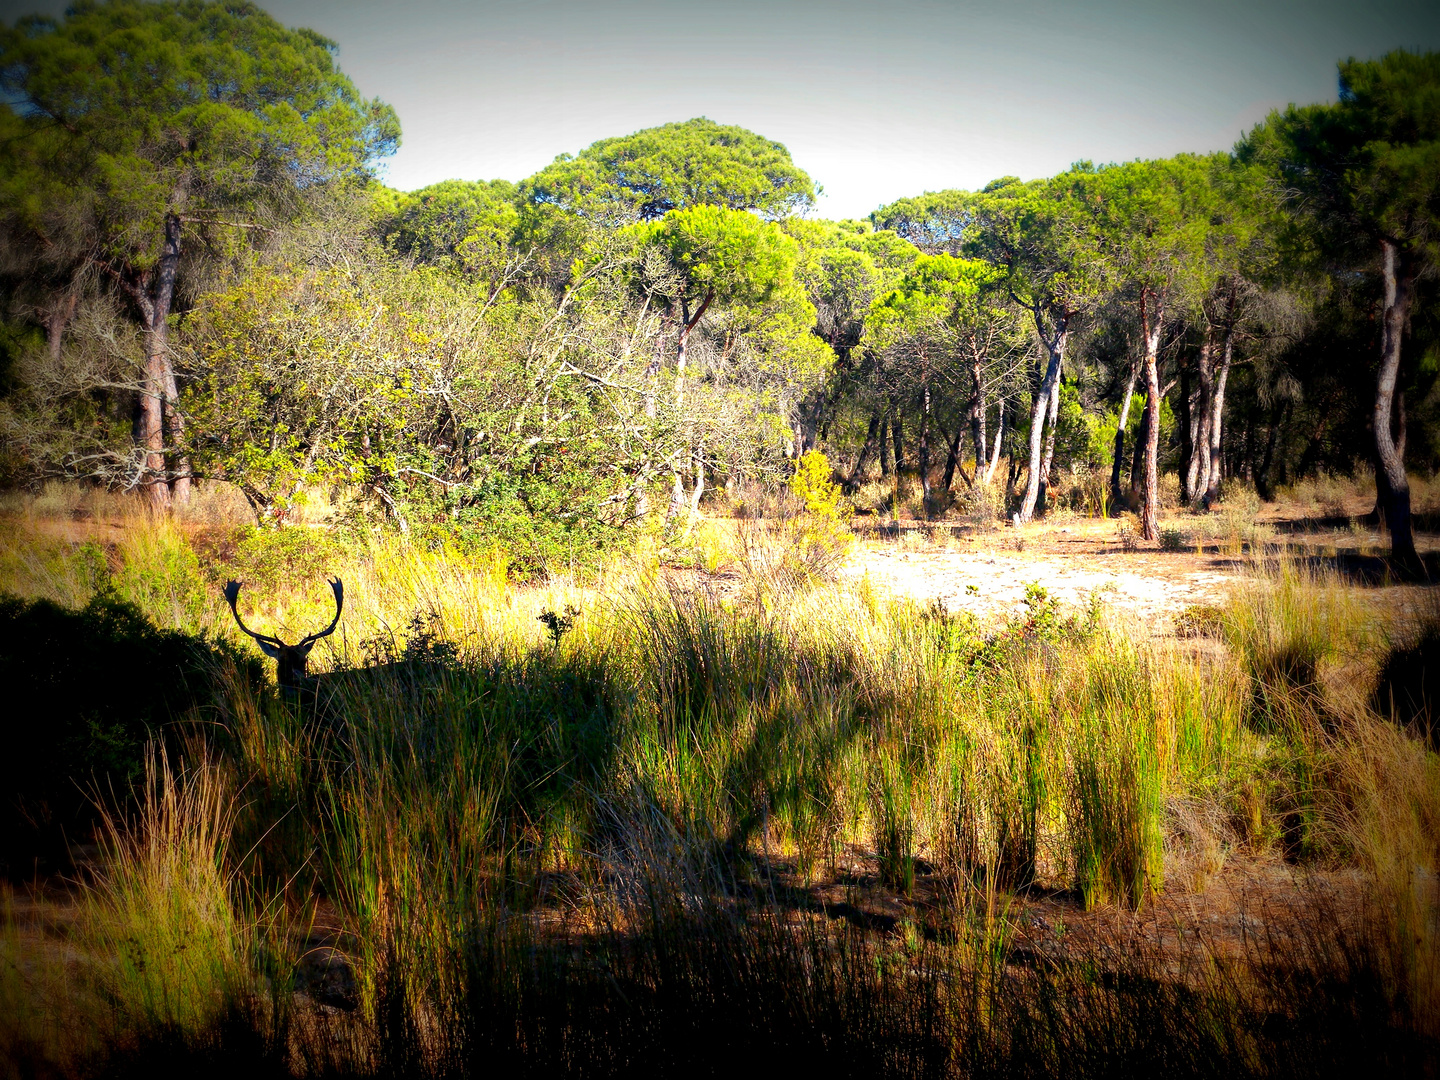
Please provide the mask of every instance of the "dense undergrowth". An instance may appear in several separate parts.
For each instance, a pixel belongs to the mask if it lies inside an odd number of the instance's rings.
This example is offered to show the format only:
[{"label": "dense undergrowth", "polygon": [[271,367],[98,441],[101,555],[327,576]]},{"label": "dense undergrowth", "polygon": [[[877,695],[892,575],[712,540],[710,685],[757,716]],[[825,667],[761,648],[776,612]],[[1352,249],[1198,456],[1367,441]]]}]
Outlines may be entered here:
[{"label": "dense undergrowth", "polygon": [[[736,541],[734,587],[702,574],[679,583],[642,552],[588,581],[515,588],[493,562],[373,540],[327,553],[352,602],[313,699],[291,700],[256,682],[235,649],[208,647],[204,708],[175,709],[139,758],[133,795],[115,797],[82,901],[81,961],[57,965],[9,933],[0,996],[7,1050],[22,1069],[129,1072],[228,1065],[251,1074],[689,1074],[802,1065],[848,1075],[1307,1074],[1432,1064],[1440,1022],[1435,876],[1440,860],[1440,766],[1422,738],[1375,712],[1334,673],[1381,670],[1387,643],[1340,585],[1290,563],[1261,567],[1210,628],[1222,645],[1159,644],[1092,610],[1065,612],[1036,587],[1021,618],[984,628],[962,613],[898,603],[753,556],[754,535]],[[1169,954],[1118,939],[1044,956],[1017,952],[1008,898],[1037,887],[1070,889],[1083,906],[1145,907],[1165,887],[1196,887],[1227,853],[1277,853],[1301,868],[1357,867],[1365,873],[1367,910],[1329,911],[1323,894],[1259,924],[1239,955]],[[93,550],[25,535],[0,552],[9,589],[78,606],[97,588],[198,641],[228,633],[214,584],[244,552],[200,559],[175,525],[135,520],[97,566]],[[892,895],[926,894],[890,934],[838,920],[802,886],[846,879],[859,857]],[[272,581],[252,617],[302,632],[327,622],[316,581]],[[345,979],[328,995],[316,989],[314,925],[325,915]]]}]

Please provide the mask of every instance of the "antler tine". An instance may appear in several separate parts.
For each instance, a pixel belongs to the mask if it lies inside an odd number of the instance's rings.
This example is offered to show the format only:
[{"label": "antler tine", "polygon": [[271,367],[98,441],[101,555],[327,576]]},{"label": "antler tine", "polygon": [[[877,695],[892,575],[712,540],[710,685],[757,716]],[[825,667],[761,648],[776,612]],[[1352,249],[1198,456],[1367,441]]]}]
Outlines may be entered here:
[{"label": "antler tine", "polygon": [[270,636],[257,633],[246,627],[238,613],[237,602],[241,586],[239,582],[232,579],[226,585],[224,589],[224,595],[229,605],[235,620],[241,630],[261,644],[262,648],[267,645],[277,649],[285,648],[284,643],[278,639]]},{"label": "antler tine", "polygon": [[343,583],[340,578],[336,577],[328,582],[334,594],[336,605],[336,610],[334,618],[327,628],[314,634],[309,635],[302,639],[295,648],[306,649],[312,646],[317,640],[333,633],[337,626],[343,609]]}]

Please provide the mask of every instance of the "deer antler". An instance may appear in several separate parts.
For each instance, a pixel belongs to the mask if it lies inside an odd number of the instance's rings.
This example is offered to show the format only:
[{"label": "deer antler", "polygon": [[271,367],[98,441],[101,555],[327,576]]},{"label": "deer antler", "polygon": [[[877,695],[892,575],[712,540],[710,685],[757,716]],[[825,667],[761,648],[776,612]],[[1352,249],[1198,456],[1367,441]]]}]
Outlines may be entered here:
[{"label": "deer antler", "polygon": [[238,613],[237,602],[241,586],[239,582],[231,579],[224,588],[224,594],[237,624],[244,633],[256,640],[263,652],[273,659],[280,659],[281,650],[286,648],[285,644],[277,638],[257,633],[246,627]]},{"label": "deer antler", "polygon": [[305,651],[308,655],[309,650],[318,639],[328,636],[333,633],[337,626],[343,609],[343,581],[337,577],[329,581],[335,598],[336,610],[334,618],[329,626],[323,630],[305,637],[297,644],[296,648]]}]

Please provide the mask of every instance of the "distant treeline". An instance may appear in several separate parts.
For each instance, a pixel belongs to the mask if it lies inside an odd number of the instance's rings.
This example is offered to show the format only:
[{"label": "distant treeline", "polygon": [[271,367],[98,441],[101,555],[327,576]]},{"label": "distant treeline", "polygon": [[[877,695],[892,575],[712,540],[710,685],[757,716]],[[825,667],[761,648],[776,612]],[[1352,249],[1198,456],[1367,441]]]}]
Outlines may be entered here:
[{"label": "distant treeline", "polygon": [[302,493],[328,483],[354,494],[354,513],[384,515],[399,528],[487,538],[542,559],[652,520],[683,530],[713,485],[786,476],[796,455],[821,448],[852,490],[874,476],[914,478],[925,512],[941,513],[958,495],[1024,520],[1044,512],[1062,485],[1095,510],[1132,506],[1152,539],[1166,473],[1186,503],[1211,505],[1229,477],[1269,490],[1316,470],[1372,469],[1397,556],[1412,555],[1406,473],[1439,464],[1435,274],[1440,215],[1440,56],[1402,53],[1340,64],[1340,102],[1274,112],[1231,152],[1071,169],[1053,178],[903,198],[860,221],[814,220],[815,186],[778,142],[700,118],[601,141],[519,183],[446,181],[407,195],[378,184],[372,169],[399,144],[399,120],[385,103],[364,99],[334,64],[334,44],[244,5],[117,2],[77,7],[61,21],[30,17],[0,31],[0,271],[0,468],[11,485],[69,476],[147,492],[159,506],[185,500],[195,477],[236,483],[262,518],[282,518]]}]

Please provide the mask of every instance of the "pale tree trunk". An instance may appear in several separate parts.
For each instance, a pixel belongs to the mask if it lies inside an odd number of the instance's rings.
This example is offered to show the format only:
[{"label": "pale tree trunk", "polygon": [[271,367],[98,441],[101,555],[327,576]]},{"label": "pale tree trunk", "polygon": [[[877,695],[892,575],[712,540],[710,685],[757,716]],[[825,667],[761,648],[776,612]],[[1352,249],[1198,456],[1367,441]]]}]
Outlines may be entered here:
[{"label": "pale tree trunk", "polygon": [[922,379],[922,406],[919,436],[917,449],[924,510],[928,517],[931,493],[930,476],[929,428],[931,397],[928,379]]},{"label": "pale tree trunk", "polygon": [[1233,314],[1227,325],[1218,368],[1215,373],[1208,423],[1208,447],[1207,454],[1209,466],[1202,506],[1207,508],[1219,501],[1223,470],[1222,446],[1223,428],[1223,413],[1228,376],[1232,364],[1234,335],[1234,321]]},{"label": "pale tree trunk", "polygon": [[649,477],[649,470],[642,470],[637,477],[634,487],[634,513],[633,520],[638,523],[642,523],[649,517],[650,509],[648,489]]},{"label": "pale tree trunk", "polygon": [[[143,452],[143,484],[154,508],[168,511],[174,500],[183,504],[188,498],[190,485],[188,463],[182,455],[176,462],[178,477],[172,483],[165,456],[167,426],[172,442],[179,443],[184,434],[184,422],[176,406],[178,390],[168,344],[168,317],[173,302],[175,282],[181,250],[181,219],[173,210],[166,214],[161,255],[155,268],[129,276],[116,275],[140,312],[145,352],[145,369],[135,425],[136,440]],[[177,188],[177,197],[184,193]]]},{"label": "pale tree trunk", "polygon": [[1159,422],[1161,392],[1158,377],[1158,348],[1163,320],[1163,300],[1157,299],[1152,324],[1147,307],[1147,293],[1141,293],[1141,318],[1145,344],[1145,362],[1146,396],[1145,417],[1146,425],[1141,517],[1141,530],[1143,538],[1150,541],[1158,539],[1158,513],[1159,491],[1158,462]]},{"label": "pale tree trunk", "polygon": [[681,513],[686,503],[685,491],[679,468],[675,464],[671,464],[672,490],[665,517],[665,522],[667,526],[671,525]]},{"label": "pale tree trunk", "polygon": [[[683,409],[689,337],[704,315],[713,300],[714,292],[709,290],[692,317],[689,312],[688,301],[682,300],[682,318],[677,340],[674,400],[678,422]],[[672,524],[685,509],[686,499],[680,466],[672,459],[671,467],[672,481],[672,491],[666,514],[666,526]],[[687,425],[685,430],[686,450],[681,452],[693,457],[693,428]]]},{"label": "pale tree trunk", "polygon": [[703,447],[698,449],[692,459],[693,475],[693,484],[689,499],[687,522],[684,532],[685,537],[689,535],[694,529],[699,517],[699,505],[706,486],[706,477],[703,459]]},{"label": "pale tree trunk", "polygon": [[690,316],[687,301],[682,301],[682,318],[677,342],[676,361],[675,402],[678,409],[683,403],[688,353],[688,338],[705,313],[714,298],[713,290],[707,293],[694,315]]},{"label": "pale tree trunk", "polygon": [[1120,486],[1125,450],[1125,434],[1135,386],[1141,365],[1132,362],[1131,368],[1118,421],[1113,453],[1111,486],[1112,492],[1112,502],[1118,505],[1125,498]]},{"label": "pale tree trunk", "polygon": [[1202,345],[1199,358],[1199,382],[1195,409],[1196,431],[1188,485],[1191,501],[1201,506],[1205,505],[1211,468],[1211,429],[1213,413],[1214,381],[1214,347],[1211,331],[1207,329],[1205,341]]},{"label": "pale tree trunk", "polygon": [[1183,362],[1179,365],[1180,401],[1183,405],[1181,459],[1180,477],[1181,481],[1181,499],[1184,504],[1189,505],[1198,479],[1198,470],[1196,446],[1199,423],[1199,388],[1191,386],[1189,369]]},{"label": "pale tree trunk", "polygon": [[1046,339],[1037,311],[1035,315],[1036,327],[1048,355],[1046,370],[1036,394],[1032,410],[1029,446],[1029,474],[1025,496],[1016,517],[1020,523],[1028,522],[1033,518],[1042,482],[1041,463],[1044,440],[1044,421],[1050,409],[1051,398],[1056,392],[1068,330],[1068,316],[1060,316],[1053,338]]},{"label": "pale tree trunk", "polygon": [[980,473],[986,454],[985,407],[985,388],[983,364],[979,349],[972,344],[972,392],[970,406],[971,434],[974,451],[974,470],[977,477]]},{"label": "pale tree trunk", "polygon": [[993,449],[988,466],[985,473],[984,482],[987,486],[992,482],[1001,455],[1002,443],[1005,433],[1005,411],[1006,401],[1002,395],[999,404],[999,411],[997,421],[997,426]]},{"label": "pale tree trunk", "polygon": [[[141,305],[145,347],[145,372],[138,410],[137,441],[142,450],[145,478],[143,482],[152,507],[158,510],[168,510],[171,504],[164,450],[164,418],[165,359],[164,320],[158,316],[152,298],[145,294]],[[149,280],[143,280],[138,286],[144,292]]]},{"label": "pale tree trunk", "polygon": [[1047,413],[1048,419],[1044,450],[1040,472],[1040,480],[1037,500],[1036,513],[1043,517],[1048,508],[1048,486],[1052,467],[1056,437],[1058,410],[1058,402],[1061,386],[1061,379],[1057,377],[1051,387],[1051,393]]},{"label": "pale tree trunk", "polygon": [[1397,444],[1392,425],[1403,334],[1412,297],[1413,274],[1394,242],[1386,239],[1381,242],[1384,298],[1382,348],[1373,418],[1377,455],[1381,468],[1377,473],[1377,489],[1383,475],[1386,524],[1390,532],[1392,558],[1403,564],[1414,565],[1418,560],[1411,527],[1410,493],[1403,458],[1403,448]]},{"label": "pale tree trunk", "polygon": [[52,360],[59,362],[62,353],[64,334],[78,306],[79,294],[73,286],[53,302],[45,316],[47,350]]}]

